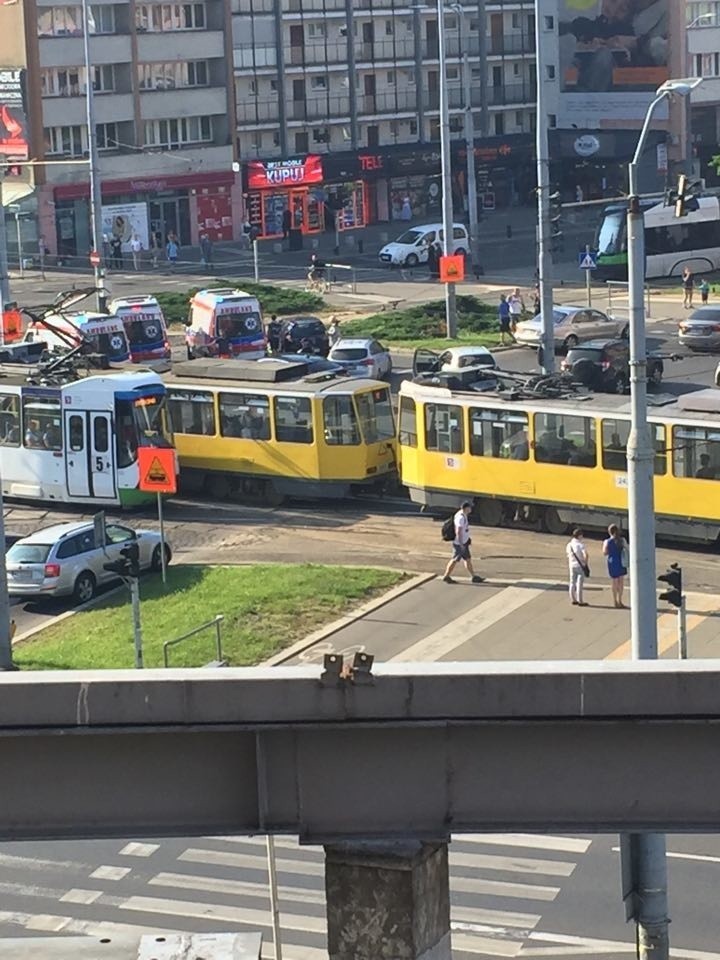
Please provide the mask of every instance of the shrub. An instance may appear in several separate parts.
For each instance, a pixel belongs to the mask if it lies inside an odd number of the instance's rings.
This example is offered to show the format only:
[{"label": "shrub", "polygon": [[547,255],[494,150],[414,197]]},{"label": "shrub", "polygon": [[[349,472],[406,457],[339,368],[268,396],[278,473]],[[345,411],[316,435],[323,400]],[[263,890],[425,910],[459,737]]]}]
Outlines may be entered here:
[{"label": "shrub", "polygon": [[[343,336],[376,337],[389,341],[432,339],[445,336],[445,304],[444,300],[414,306],[403,310],[397,310],[373,315],[345,322],[342,326]],[[457,296],[458,330],[478,333],[495,331],[497,324],[497,312],[495,307],[484,302],[473,296]]]}]

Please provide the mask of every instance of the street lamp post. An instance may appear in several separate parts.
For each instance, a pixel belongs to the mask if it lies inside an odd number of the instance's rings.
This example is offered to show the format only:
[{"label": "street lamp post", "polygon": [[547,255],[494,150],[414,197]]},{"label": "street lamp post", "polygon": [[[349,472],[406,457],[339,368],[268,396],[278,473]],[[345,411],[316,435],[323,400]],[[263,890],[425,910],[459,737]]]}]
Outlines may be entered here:
[{"label": "street lamp post", "polygon": [[[471,253],[471,262],[477,275],[480,266],[478,211],[477,190],[477,179],[474,148],[474,126],[472,108],[472,95],[471,70],[467,42],[462,48],[462,67],[464,114],[464,136],[466,145],[468,210]],[[465,27],[465,12],[463,7],[459,2],[451,6],[458,16],[458,34],[461,45],[468,36]]]},{"label": "street lamp post", "polygon": [[538,253],[538,280],[542,321],[541,342],[542,366],[546,374],[553,374],[555,366],[555,356],[553,314],[553,292],[551,270],[550,203],[550,165],[547,116],[545,107],[546,63],[546,51],[551,28],[541,11],[542,7],[539,3],[536,9],[535,26],[536,48],[536,163],[537,167]]},{"label": "street lamp post", "polygon": [[[633,158],[628,168],[629,184],[627,235],[630,325],[631,427],[627,448],[628,476],[628,529],[630,545],[629,569],[631,582],[631,639],[633,660],[658,659],[655,572],[655,522],[653,501],[654,448],[647,417],[647,367],[644,300],[644,222],[641,210],[638,182],[638,168],[654,113],[659,104],[672,95],[688,96],[699,80],[670,80],[661,86],[648,109]],[[669,951],[666,850],[664,834],[647,833],[636,836],[636,869],[638,898],[638,957],[642,960],[668,960]]]},{"label": "street lamp post", "polygon": [[[446,59],[445,4],[444,0],[437,0],[439,59],[439,112],[441,155],[442,190],[443,253],[446,257],[454,252],[453,237],[453,215],[451,169],[449,112]],[[445,283],[446,314],[446,336],[450,340],[456,336],[457,326],[456,292],[454,283]]]},{"label": "street lamp post", "polygon": [[94,266],[94,275],[98,310],[103,310],[105,306],[105,297],[102,289],[104,275],[102,227],[101,187],[97,145],[97,139],[94,114],[94,101],[93,78],[89,41],[90,31],[90,16],[88,0],[82,0],[84,65],[86,78],[86,114],[89,168],[91,234],[92,248],[98,254],[98,259]]}]

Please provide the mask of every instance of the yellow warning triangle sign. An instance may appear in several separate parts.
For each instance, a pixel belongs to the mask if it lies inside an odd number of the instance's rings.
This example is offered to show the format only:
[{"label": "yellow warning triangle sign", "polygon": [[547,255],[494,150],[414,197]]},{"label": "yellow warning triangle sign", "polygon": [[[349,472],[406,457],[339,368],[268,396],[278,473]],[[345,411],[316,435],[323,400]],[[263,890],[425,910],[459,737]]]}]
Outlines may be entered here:
[{"label": "yellow warning triangle sign", "polygon": [[146,474],[146,482],[165,485],[169,483],[169,478],[166,470],[158,457],[154,457]]}]

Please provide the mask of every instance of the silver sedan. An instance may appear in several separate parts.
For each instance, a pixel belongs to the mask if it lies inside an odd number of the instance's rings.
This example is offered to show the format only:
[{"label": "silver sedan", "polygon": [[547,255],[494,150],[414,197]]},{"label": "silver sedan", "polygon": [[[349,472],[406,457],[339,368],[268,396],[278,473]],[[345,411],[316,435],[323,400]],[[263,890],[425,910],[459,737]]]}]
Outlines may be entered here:
[{"label": "silver sedan", "polygon": [[[568,350],[581,342],[593,339],[605,339],[626,338],[629,334],[628,320],[621,320],[596,309],[583,306],[555,305],[553,311],[554,340],[556,349]],[[542,314],[532,319],[519,322],[514,335],[520,345],[537,346],[542,338]]]},{"label": "silver sedan", "polygon": [[705,306],[694,310],[687,319],[681,321],[679,325],[679,343],[691,350],[707,352],[720,351],[720,308]]}]

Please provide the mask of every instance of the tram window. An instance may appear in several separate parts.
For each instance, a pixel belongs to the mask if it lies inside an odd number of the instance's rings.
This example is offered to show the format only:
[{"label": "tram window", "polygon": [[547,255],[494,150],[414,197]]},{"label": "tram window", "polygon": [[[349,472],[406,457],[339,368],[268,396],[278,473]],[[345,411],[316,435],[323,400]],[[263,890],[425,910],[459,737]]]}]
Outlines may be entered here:
[{"label": "tram window", "polygon": [[470,451],[472,455],[520,460],[529,460],[528,419],[525,413],[478,408],[470,408]]},{"label": "tram window", "polygon": [[33,449],[44,449],[56,451],[62,450],[62,436],[60,415],[61,411],[59,399],[48,397],[39,398],[30,396],[23,399],[24,446]]},{"label": "tram window", "polygon": [[425,446],[428,451],[436,451],[450,453],[464,453],[463,423],[463,412],[462,407],[453,405],[428,403],[425,407]]},{"label": "tram window", "polygon": [[325,442],[329,445],[358,445],[361,441],[355,412],[351,396],[332,396],[324,398],[323,405],[324,429]]},{"label": "tram window", "polygon": [[313,443],[313,431],[311,402],[307,397],[277,396],[275,400],[275,432],[277,441],[309,444]]},{"label": "tram window", "polygon": [[577,416],[558,414],[536,414],[534,418],[535,452],[535,461],[542,463],[551,463],[587,467],[595,467],[597,462],[595,432],[595,423],[593,419]]},{"label": "tram window", "polygon": [[401,396],[399,408],[399,440],[401,445],[413,447],[417,447],[418,442],[417,435],[417,426],[416,407],[415,402],[412,398]]},{"label": "tram window", "polygon": [[16,395],[6,394],[0,394],[0,445],[7,446],[19,446],[21,437],[19,406],[19,399]]},{"label": "tram window", "polygon": [[116,439],[118,468],[125,468],[130,466],[137,460],[138,436],[138,429],[131,400],[116,400],[115,405]]},{"label": "tram window", "polygon": [[238,393],[219,393],[220,431],[222,436],[258,440],[270,440],[270,430],[269,400],[267,396]]},{"label": "tram window", "polygon": [[78,452],[83,450],[84,444],[84,424],[83,417],[79,415],[72,415],[69,419],[69,444],[71,452]]},{"label": "tram window", "polygon": [[[626,453],[630,430],[630,422],[626,420],[602,419],[602,465],[604,469],[623,472],[627,472],[627,458]],[[665,431],[662,425],[650,425],[651,441],[655,448],[654,469],[654,475],[664,475],[667,470],[665,444]]]},{"label": "tram window", "polygon": [[388,388],[383,387],[376,389],[356,394],[355,401],[359,416],[362,433],[367,444],[393,439],[395,431],[393,415]]},{"label": "tram window", "polygon": [[108,419],[103,416],[95,416],[93,424],[93,445],[96,452],[101,453],[107,452],[109,443]]},{"label": "tram window", "polygon": [[216,432],[213,394],[209,392],[195,391],[171,391],[168,396],[169,408],[173,432],[180,434],[214,436]]},{"label": "tram window", "polygon": [[702,479],[720,480],[720,431],[712,429],[683,426],[674,426],[673,431],[673,474],[678,477],[691,477]]}]

